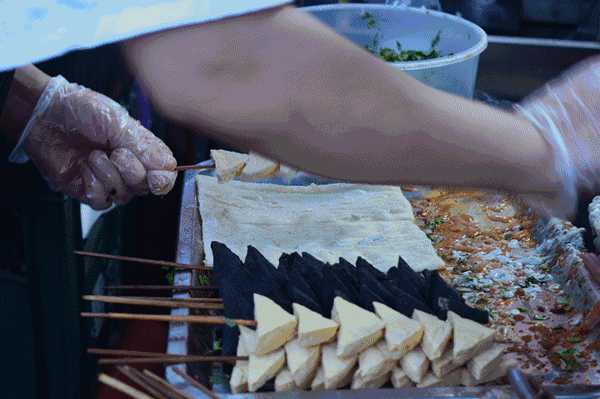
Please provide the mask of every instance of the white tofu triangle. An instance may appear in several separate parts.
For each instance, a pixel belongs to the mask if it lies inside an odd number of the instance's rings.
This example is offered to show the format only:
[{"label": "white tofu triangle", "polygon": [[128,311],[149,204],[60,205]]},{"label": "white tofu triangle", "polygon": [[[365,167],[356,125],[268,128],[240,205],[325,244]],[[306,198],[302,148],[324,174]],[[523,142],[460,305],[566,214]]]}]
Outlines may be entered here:
[{"label": "white tofu triangle", "polygon": [[387,372],[389,363],[387,358],[377,345],[374,345],[361,352],[358,359],[360,375],[364,381],[369,381]]},{"label": "white tofu triangle", "polygon": [[296,388],[290,371],[288,368],[284,367],[277,375],[275,379],[275,392],[285,392],[294,390]]},{"label": "white tofu triangle", "polygon": [[427,357],[421,348],[416,348],[405,355],[400,361],[402,369],[410,379],[411,381],[416,383],[420,383],[427,372],[430,363]]},{"label": "white tofu triangle", "polygon": [[407,387],[412,385],[411,381],[406,374],[400,367],[397,367],[393,369],[391,376],[391,381],[394,388],[398,388]]},{"label": "white tofu triangle", "polygon": [[435,316],[429,314],[415,309],[413,313],[413,319],[417,320],[422,326],[424,329],[424,333],[421,345],[424,352],[430,360],[434,360],[440,358],[444,352],[452,336],[452,327],[450,323],[442,321]]},{"label": "white tofu triangle", "polygon": [[278,350],[262,356],[254,354],[249,355],[248,374],[248,390],[251,392],[255,392],[259,389],[269,380],[275,377],[280,370],[285,366],[285,353],[283,349]]},{"label": "white tofu triangle", "polygon": [[270,177],[277,173],[279,169],[279,164],[263,157],[255,153],[250,153],[243,169],[240,176],[240,180],[245,181],[253,181]]},{"label": "white tofu triangle", "polygon": [[285,346],[285,350],[287,359],[287,365],[292,375],[295,385],[302,389],[308,388],[319,366],[320,354],[320,346],[305,347],[300,345],[298,337],[287,343]]},{"label": "white tofu triangle", "polygon": [[[230,388],[233,393],[242,393],[248,391],[248,361],[244,360],[238,360],[235,365],[232,371],[230,379]],[[248,353],[245,347],[244,342],[240,339],[238,342],[237,353],[236,351],[237,356],[248,356]]]},{"label": "white tofu triangle", "polygon": [[338,389],[343,387],[350,382],[357,360],[356,356],[343,358],[338,356],[336,352],[336,346],[334,342],[323,346],[322,349],[322,365],[324,376],[324,385],[325,389]]},{"label": "white tofu triangle", "polygon": [[385,383],[389,381],[391,373],[388,371],[382,374],[376,376],[372,378],[366,378],[362,375],[360,370],[358,368],[353,376],[351,385],[351,389],[355,390],[360,389],[377,389],[382,387]]},{"label": "white tofu triangle", "polygon": [[[256,331],[249,328],[245,326],[240,325],[238,326],[240,333],[239,342],[243,344],[244,349],[247,354],[252,354],[256,352],[257,340],[257,335]],[[238,346],[239,349],[239,343]]]},{"label": "white tofu triangle", "polygon": [[332,341],[335,337],[338,327],[338,323],[319,314],[299,304],[293,303],[293,310],[294,314],[298,320],[298,336],[299,344],[306,347],[314,346]]},{"label": "white tofu triangle", "polygon": [[325,389],[325,384],[323,366],[319,367],[311,384],[311,390],[316,391]]},{"label": "white tofu triangle", "polygon": [[493,343],[495,334],[495,330],[491,329],[471,320],[461,317],[452,311],[448,311],[448,319],[452,326],[454,333],[453,356],[453,362],[458,365],[462,365],[481,352],[491,347]]},{"label": "white tofu triangle", "polygon": [[385,333],[385,339],[389,350],[395,352],[399,352],[400,358],[416,347],[421,341],[424,330],[419,322],[409,318],[384,304],[377,302],[372,302],[377,314],[384,322],[386,326]]},{"label": "white tofu triangle", "polygon": [[210,153],[211,157],[215,163],[215,170],[217,178],[219,182],[226,182],[231,180],[238,176],[244,168],[248,159],[248,155],[230,151],[222,150],[211,150]]},{"label": "white tofu triangle", "polygon": [[417,384],[417,388],[436,387],[449,387],[461,385],[462,380],[463,376],[463,368],[458,368],[453,371],[445,376],[440,378],[436,376],[432,373],[427,374],[423,379],[421,383]]},{"label": "white tofu triangle", "polygon": [[297,322],[296,318],[267,297],[258,294],[254,294],[254,309],[255,319],[257,323],[257,336],[256,355],[264,355],[280,348],[294,336],[296,328]]},{"label": "white tofu triangle", "polygon": [[375,344],[382,336],[385,325],[375,314],[349,302],[340,297],[335,297],[332,312],[332,318],[340,324],[337,345],[337,355],[341,357],[348,357],[355,356],[365,349]]},{"label": "white tofu triangle", "polygon": [[490,348],[480,353],[471,359],[467,364],[468,369],[476,380],[479,380],[490,374],[499,366],[502,361],[504,350],[505,349],[503,345],[495,344]]}]

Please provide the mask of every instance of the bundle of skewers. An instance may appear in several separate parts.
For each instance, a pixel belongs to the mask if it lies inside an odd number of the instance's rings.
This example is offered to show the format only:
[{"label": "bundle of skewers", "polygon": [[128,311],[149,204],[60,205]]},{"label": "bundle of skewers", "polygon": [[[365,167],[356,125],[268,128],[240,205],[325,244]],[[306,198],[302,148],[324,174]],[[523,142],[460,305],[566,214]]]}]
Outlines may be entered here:
[{"label": "bundle of skewers", "polygon": [[[216,298],[165,299],[140,297],[86,296],[87,300],[147,306],[182,307],[220,312],[224,315],[199,315],[181,316],[111,313],[82,313],[86,317],[130,318],[223,325],[223,356],[188,356],[138,357],[134,359],[101,359],[100,364],[164,363],[175,364],[193,361],[234,363],[230,379],[231,391],[235,393],[263,390],[285,391],[303,389],[379,388],[387,384],[397,387],[471,386],[493,381],[504,375],[511,362],[503,357],[504,346],[495,342],[495,331],[483,325],[488,321],[487,312],[469,307],[457,292],[435,272],[416,273],[400,258],[398,265],[384,274],[359,257],[355,265],[342,259],[335,265],[324,264],[309,254],[283,254],[276,269],[255,248],[249,247],[244,263],[224,245],[216,242],[212,244],[214,259],[212,278],[220,295]],[[207,271],[207,268],[166,262],[172,267]]]}]

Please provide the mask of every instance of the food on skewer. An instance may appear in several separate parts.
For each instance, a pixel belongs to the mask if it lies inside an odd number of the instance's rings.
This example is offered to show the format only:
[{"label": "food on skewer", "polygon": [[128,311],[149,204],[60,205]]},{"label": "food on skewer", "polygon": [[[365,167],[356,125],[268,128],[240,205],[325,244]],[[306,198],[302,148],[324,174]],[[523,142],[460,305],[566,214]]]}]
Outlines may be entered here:
[{"label": "food on skewer", "polygon": [[222,183],[229,181],[240,175],[248,160],[248,155],[230,151],[222,150],[211,150],[210,155],[215,164],[215,171],[219,182]]},{"label": "food on skewer", "polygon": [[470,320],[463,318],[451,311],[448,311],[448,319],[452,326],[454,332],[453,341],[453,363],[460,366],[465,364],[469,360],[481,352],[490,348],[494,342],[495,330],[486,327]]},{"label": "food on skewer", "polygon": [[349,357],[356,356],[365,349],[373,345],[383,336],[384,324],[374,313],[365,310],[339,297],[335,297],[332,313],[332,319],[340,324],[338,335],[337,348],[337,354],[341,357]]},{"label": "food on skewer", "polygon": [[239,176],[241,180],[250,182],[271,177],[275,175],[279,171],[280,165],[277,163],[252,152],[248,156],[248,158]]},{"label": "food on skewer", "polygon": [[254,354],[249,354],[248,373],[248,390],[251,392],[256,392],[268,381],[276,376],[281,369],[285,366],[285,353],[283,348],[280,349],[262,356]]},{"label": "food on skewer", "polygon": [[391,379],[390,377],[393,388],[401,388],[414,386],[413,385],[411,381],[401,367],[396,367],[392,370]]},{"label": "food on skewer", "polygon": [[504,346],[499,344],[494,344],[493,346],[474,357],[467,363],[467,368],[468,370],[476,380],[481,380],[486,376],[491,374],[494,370],[500,366],[503,358]]},{"label": "food on skewer", "polygon": [[462,368],[462,373],[461,384],[468,387],[473,386],[479,385],[491,382],[496,380],[506,375],[509,368],[515,367],[518,365],[514,359],[503,359],[498,366],[490,371],[489,374],[485,375],[478,379],[474,377],[468,369]]},{"label": "food on skewer", "polygon": [[292,375],[295,385],[301,389],[307,389],[310,385],[320,365],[320,349],[319,345],[307,347],[302,345],[299,338],[296,338],[285,345],[285,349],[287,361],[287,365]]},{"label": "food on skewer", "polygon": [[270,299],[264,296],[258,294],[254,294],[254,309],[255,319],[257,323],[257,336],[256,355],[264,355],[284,346],[294,335],[296,331],[297,320],[292,314],[288,313],[282,308]]},{"label": "food on skewer", "polygon": [[332,343],[322,346],[322,364],[324,376],[324,383],[325,389],[339,389],[344,387],[350,383],[352,378],[354,369],[357,362],[357,356],[342,357],[338,356],[336,343]]},{"label": "food on skewer", "polygon": [[460,367],[461,365],[453,362],[454,358],[453,353],[453,345],[450,345],[448,349],[441,357],[431,362],[431,368],[433,373],[436,377],[440,378]]},{"label": "food on skewer", "polygon": [[413,318],[421,323],[424,329],[424,333],[422,341],[422,345],[423,351],[427,356],[429,360],[434,360],[440,358],[444,352],[452,336],[452,327],[450,323],[442,321],[435,316],[418,310],[413,313]]},{"label": "food on skewer", "polygon": [[376,313],[384,322],[386,326],[385,333],[385,340],[389,351],[398,353],[399,359],[413,349],[420,343],[424,332],[422,325],[418,322],[407,317],[382,303],[374,302],[373,304]]},{"label": "food on skewer", "polygon": [[423,350],[419,347],[409,352],[400,360],[400,364],[403,370],[411,381],[415,383],[420,383],[425,376],[429,367],[430,362]]},{"label": "food on skewer", "polygon": [[296,387],[290,371],[287,367],[284,367],[277,375],[275,379],[275,392],[285,392],[294,390]]},{"label": "food on skewer", "polygon": [[[238,360],[232,370],[230,381],[230,388],[232,393],[242,393],[248,391],[248,361]],[[239,340],[236,356],[248,356],[249,354],[242,340]],[[243,328],[247,327],[241,326]]]},{"label": "food on skewer", "polygon": [[311,390],[315,391],[324,390],[325,388],[325,380],[323,368],[322,366],[318,368],[318,369],[314,379],[313,380],[311,384]]},{"label": "food on skewer", "polygon": [[299,345],[306,347],[310,347],[332,341],[335,337],[339,326],[335,321],[328,319],[313,311],[299,304],[295,303],[293,305],[294,316],[298,319],[298,339]]},{"label": "food on skewer", "polygon": [[461,385],[463,369],[459,368],[449,373],[442,377],[438,377],[432,373],[428,373],[423,379],[421,383],[417,384],[417,388],[434,387],[449,387]]}]

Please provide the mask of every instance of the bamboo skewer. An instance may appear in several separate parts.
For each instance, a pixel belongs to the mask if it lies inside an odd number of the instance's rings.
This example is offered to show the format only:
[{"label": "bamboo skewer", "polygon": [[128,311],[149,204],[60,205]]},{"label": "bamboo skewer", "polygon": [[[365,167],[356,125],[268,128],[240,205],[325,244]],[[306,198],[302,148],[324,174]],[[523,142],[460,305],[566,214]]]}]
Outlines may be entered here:
[{"label": "bamboo skewer", "polygon": [[183,302],[200,303],[221,303],[223,302],[221,298],[194,298],[196,297],[184,298],[163,297],[157,296],[120,296],[121,298],[144,299],[150,299],[163,300],[167,299],[171,301]]},{"label": "bamboo skewer", "polygon": [[[106,349],[100,348],[88,348],[87,351],[88,354],[96,355],[115,356],[120,356],[135,357],[133,356],[142,357],[151,357],[172,356],[168,353],[152,352],[129,350]],[[174,356],[180,356],[178,355],[171,355]]]},{"label": "bamboo skewer", "polygon": [[161,392],[150,384],[148,382],[146,378],[142,373],[135,369],[128,366],[121,366],[116,369],[124,375],[139,386],[143,388],[148,392],[158,399],[169,399],[168,396],[163,395]]},{"label": "bamboo skewer", "polygon": [[198,287],[186,285],[188,286],[155,285],[113,285],[111,286],[105,286],[105,289],[110,290],[153,290],[186,291],[214,290],[218,288],[215,286],[198,286]]},{"label": "bamboo skewer", "polygon": [[234,363],[237,361],[243,361],[248,360],[248,356],[207,356],[185,355],[165,355],[167,356],[145,357],[135,357],[113,358],[102,358],[98,360],[98,365],[123,365],[146,364],[174,364],[197,363]]},{"label": "bamboo skewer", "polygon": [[221,303],[194,303],[190,302],[174,301],[167,299],[160,300],[154,299],[125,298],[116,296],[92,295],[84,295],[82,299],[89,301],[93,301],[106,303],[121,304],[140,306],[153,306],[157,307],[180,308],[203,309],[222,310],[225,306]]},{"label": "bamboo skewer", "polygon": [[155,399],[138,390],[120,381],[105,374],[100,374],[98,378],[99,381],[109,386],[114,389],[119,391],[135,399]]},{"label": "bamboo skewer", "polygon": [[218,399],[218,396],[211,390],[192,377],[182,370],[176,367],[173,367],[173,371],[191,385],[202,391],[207,396],[212,399]]},{"label": "bamboo skewer", "polygon": [[256,320],[230,319],[220,316],[189,315],[189,316],[162,315],[156,314],[142,314],[120,313],[100,313],[82,312],[80,317],[91,318],[106,318],[111,319],[134,320],[159,321],[172,322],[183,322],[199,324],[215,325],[219,325],[231,323],[240,325],[256,327]]},{"label": "bamboo skewer", "polygon": [[84,251],[74,251],[75,254],[82,256],[86,256],[99,258],[106,259],[115,260],[138,263],[149,265],[165,267],[169,267],[181,270],[209,271],[213,269],[203,266],[197,265],[197,266],[168,261],[157,260],[134,257],[115,255]]},{"label": "bamboo skewer", "polygon": [[163,388],[166,393],[170,393],[169,397],[172,397],[172,395],[179,399],[195,399],[177,389],[168,383],[167,381],[153,373],[148,370],[144,370],[143,374],[153,380],[159,385]]},{"label": "bamboo skewer", "polygon": [[176,167],[176,171],[196,170],[201,170],[199,171],[206,170],[210,170],[215,169],[215,165],[210,166],[204,165],[181,165]]}]

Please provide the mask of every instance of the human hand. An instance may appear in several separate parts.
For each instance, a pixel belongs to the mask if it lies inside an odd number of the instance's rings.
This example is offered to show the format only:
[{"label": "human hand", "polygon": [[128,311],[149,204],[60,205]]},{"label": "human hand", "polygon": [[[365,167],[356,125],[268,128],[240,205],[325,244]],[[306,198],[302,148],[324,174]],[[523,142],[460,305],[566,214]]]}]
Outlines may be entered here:
[{"label": "human hand", "polygon": [[527,98],[517,107],[518,111],[530,120],[554,150],[556,172],[560,179],[563,188],[560,193],[530,196],[524,199],[539,213],[548,216],[571,217],[576,210],[578,194],[585,193],[594,194],[600,191],[600,57],[594,57],[573,67],[559,78],[551,82]]},{"label": "human hand", "polygon": [[176,177],[176,162],[170,149],[158,138],[129,115],[126,110],[110,98],[81,86],[69,83],[63,77],[55,77],[49,81],[40,98],[10,159],[16,162],[24,162],[28,155],[52,189],[63,192],[88,204],[95,209],[106,209],[114,203],[124,204],[134,196],[149,193],[160,195],[167,194],[173,187]]}]

